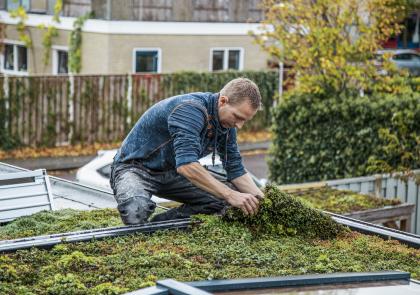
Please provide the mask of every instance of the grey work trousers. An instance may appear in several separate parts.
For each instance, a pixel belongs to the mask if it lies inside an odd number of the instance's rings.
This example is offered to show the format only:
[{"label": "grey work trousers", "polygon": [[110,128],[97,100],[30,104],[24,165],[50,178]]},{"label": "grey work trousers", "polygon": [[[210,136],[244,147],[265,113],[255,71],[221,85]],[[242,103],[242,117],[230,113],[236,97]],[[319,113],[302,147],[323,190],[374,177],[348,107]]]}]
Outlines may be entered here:
[{"label": "grey work trousers", "polygon": [[[195,214],[215,214],[220,213],[225,210],[228,204],[224,201],[213,196],[209,193],[195,186],[187,179],[183,176],[177,173],[175,169],[163,172],[157,172],[146,168],[136,161],[129,163],[120,163],[112,165],[110,183],[113,190],[115,198],[118,204],[118,209],[123,222],[127,225],[134,224],[138,224],[146,222],[157,206],[151,199],[152,195],[183,203],[180,207],[174,208],[160,214],[155,215],[150,221],[161,221],[174,219],[187,218]],[[234,188],[233,184],[227,182],[226,178],[216,173],[209,171],[217,179]]]}]

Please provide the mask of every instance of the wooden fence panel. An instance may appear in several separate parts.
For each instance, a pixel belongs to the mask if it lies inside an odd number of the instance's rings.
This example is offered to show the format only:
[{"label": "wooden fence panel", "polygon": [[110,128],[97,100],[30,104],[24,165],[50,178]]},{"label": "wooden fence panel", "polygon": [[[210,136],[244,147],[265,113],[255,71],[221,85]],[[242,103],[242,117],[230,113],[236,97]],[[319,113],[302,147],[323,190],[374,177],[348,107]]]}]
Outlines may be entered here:
[{"label": "wooden fence panel", "polygon": [[132,124],[134,124],[137,120],[149,107],[162,99],[166,98],[162,85],[162,75],[132,75],[132,109],[130,113],[131,117]]},{"label": "wooden fence panel", "polygon": [[[13,146],[55,146],[73,144],[88,144],[96,142],[110,142],[121,141],[138,119],[150,106],[163,99],[171,96],[194,91],[218,91],[226,81],[241,75],[241,71],[237,73],[198,73],[174,74],[97,75],[59,76],[27,76],[23,77],[9,76],[0,76],[0,107],[1,113],[0,126],[1,148]],[[274,82],[277,76],[263,72],[252,72],[250,78],[261,84],[262,95],[264,99],[272,98],[277,87]],[[256,126],[264,126],[268,121],[263,118],[265,114],[258,114],[252,123]],[[265,104],[267,110],[271,107],[272,100]]]}]

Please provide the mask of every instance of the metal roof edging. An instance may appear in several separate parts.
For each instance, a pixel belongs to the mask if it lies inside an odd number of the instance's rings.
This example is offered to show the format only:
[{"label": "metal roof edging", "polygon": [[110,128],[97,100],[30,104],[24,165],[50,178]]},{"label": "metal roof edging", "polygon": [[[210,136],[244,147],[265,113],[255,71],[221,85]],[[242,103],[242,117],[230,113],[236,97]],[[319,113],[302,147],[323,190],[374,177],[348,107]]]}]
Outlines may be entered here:
[{"label": "metal roof edging", "polygon": [[[116,202],[112,192],[102,189],[95,187],[82,184],[57,177],[53,176],[48,176],[52,190],[52,195],[61,198],[69,200],[83,204],[89,207],[98,208],[102,207],[94,206],[92,204],[85,201],[86,197],[92,198],[97,198],[99,202],[104,199],[107,201],[111,201]],[[23,168],[19,167],[2,162],[0,162],[0,174],[5,173],[23,172],[28,171],[33,171]],[[157,207],[167,210],[169,209],[158,204]]]},{"label": "metal roof edging", "polygon": [[363,221],[324,211],[324,213],[329,215],[337,222],[359,232],[367,234],[377,235],[385,239],[394,239],[399,241],[416,249],[420,248],[420,236],[415,234],[405,232],[389,228]]},{"label": "metal roof edging", "polygon": [[125,293],[125,295],[170,295],[169,290],[166,288],[158,286],[151,286],[153,287],[149,287],[133,291],[129,292],[130,293]]},{"label": "metal roof edging", "polygon": [[180,219],[174,220],[148,223],[140,225],[124,226],[108,228],[104,228],[82,231],[64,233],[29,237],[11,240],[6,240],[0,241],[0,253],[9,252],[13,252],[22,249],[26,249],[34,247],[43,248],[49,248],[57,244],[65,242],[82,242],[92,240],[97,240],[105,238],[138,233],[152,233],[159,230],[174,229],[187,229],[195,223],[189,219]]},{"label": "metal roof edging", "polygon": [[167,288],[169,292],[169,294],[180,295],[210,295],[212,294],[208,292],[185,283],[180,282],[172,279],[167,279],[163,280],[160,280],[156,282],[156,286]]},{"label": "metal roof edging", "polygon": [[[189,289],[184,286],[187,285],[193,288],[210,292],[227,291],[237,291],[255,289],[307,286],[313,285],[356,283],[403,280],[410,282],[410,273],[398,271],[383,271],[381,272],[343,273],[324,274],[302,275],[274,277],[251,278],[247,279],[207,280],[182,283],[171,279],[156,282],[156,286],[137,290],[125,294],[128,295],[141,295],[180,294],[185,295],[210,294],[212,293],[199,293],[193,289]],[[165,291],[162,287],[166,288],[167,293]]]}]

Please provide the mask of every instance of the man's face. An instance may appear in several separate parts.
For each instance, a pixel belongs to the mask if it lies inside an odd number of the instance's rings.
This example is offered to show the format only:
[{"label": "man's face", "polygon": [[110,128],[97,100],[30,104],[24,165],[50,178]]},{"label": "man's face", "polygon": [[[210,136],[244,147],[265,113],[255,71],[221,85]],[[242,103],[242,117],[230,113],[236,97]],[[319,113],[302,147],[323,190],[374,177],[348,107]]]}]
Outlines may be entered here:
[{"label": "man's face", "polygon": [[236,128],[241,129],[244,123],[253,118],[257,111],[257,110],[253,108],[248,101],[248,99],[244,99],[243,102],[236,104],[229,104],[229,98],[226,96],[220,96],[218,103],[218,112],[220,124],[225,128]]}]

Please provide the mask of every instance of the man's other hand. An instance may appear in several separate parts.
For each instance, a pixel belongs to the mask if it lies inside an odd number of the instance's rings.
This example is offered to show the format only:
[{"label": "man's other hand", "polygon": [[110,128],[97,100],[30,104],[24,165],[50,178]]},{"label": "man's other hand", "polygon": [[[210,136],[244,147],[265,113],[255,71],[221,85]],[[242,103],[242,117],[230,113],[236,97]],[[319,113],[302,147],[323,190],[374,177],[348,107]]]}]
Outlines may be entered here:
[{"label": "man's other hand", "polygon": [[257,197],[251,194],[238,192],[236,191],[232,191],[228,198],[226,199],[228,203],[234,207],[241,209],[245,215],[253,215],[257,213],[259,205],[259,201]]}]

